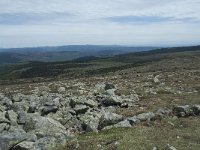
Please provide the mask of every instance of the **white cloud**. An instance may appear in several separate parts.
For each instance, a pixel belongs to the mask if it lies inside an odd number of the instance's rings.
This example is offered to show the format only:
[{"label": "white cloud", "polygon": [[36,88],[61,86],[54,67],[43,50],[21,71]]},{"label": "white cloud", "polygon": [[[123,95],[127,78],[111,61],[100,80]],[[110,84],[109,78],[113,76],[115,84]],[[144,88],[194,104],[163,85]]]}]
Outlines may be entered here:
[{"label": "white cloud", "polygon": [[[200,1],[198,0],[146,0],[67,0],[0,0],[0,47],[16,47],[27,46],[50,45],[79,44],[122,44],[145,45],[161,45],[194,44],[198,44],[200,41],[200,10]],[[123,22],[119,19],[118,21],[108,20],[113,17],[124,17]],[[134,19],[139,18],[147,20],[138,24]],[[131,19],[130,15],[133,16],[131,21],[126,19]],[[157,17],[157,21],[152,21]]]}]

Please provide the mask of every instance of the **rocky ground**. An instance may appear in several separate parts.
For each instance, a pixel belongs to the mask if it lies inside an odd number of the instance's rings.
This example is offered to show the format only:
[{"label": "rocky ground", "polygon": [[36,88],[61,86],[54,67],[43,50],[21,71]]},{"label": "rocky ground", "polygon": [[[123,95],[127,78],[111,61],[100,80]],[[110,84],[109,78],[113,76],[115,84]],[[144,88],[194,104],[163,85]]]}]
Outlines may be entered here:
[{"label": "rocky ground", "polygon": [[153,149],[151,150],[164,149],[174,150],[179,149],[200,149],[200,130],[199,126],[200,106],[200,69],[196,62],[192,62],[188,59],[183,60],[172,60],[149,63],[145,65],[104,75],[98,75],[88,78],[84,77],[70,80],[64,78],[52,81],[37,83],[23,83],[0,86],[0,150],[44,150],[57,149],[61,150],[70,149]]}]

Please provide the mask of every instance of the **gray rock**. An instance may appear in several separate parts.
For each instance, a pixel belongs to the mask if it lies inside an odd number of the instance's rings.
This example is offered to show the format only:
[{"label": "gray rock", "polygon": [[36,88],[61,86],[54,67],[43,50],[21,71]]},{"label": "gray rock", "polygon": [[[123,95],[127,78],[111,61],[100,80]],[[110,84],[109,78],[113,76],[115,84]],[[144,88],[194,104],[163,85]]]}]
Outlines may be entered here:
[{"label": "gray rock", "polygon": [[98,103],[95,101],[90,99],[88,100],[87,100],[83,103],[86,105],[90,107],[98,107]]},{"label": "gray rock", "polygon": [[35,142],[23,141],[22,142],[13,147],[12,150],[35,150]]},{"label": "gray rock", "polygon": [[66,123],[74,117],[70,112],[72,110],[69,108],[61,108],[55,113],[51,113],[46,116],[50,118],[51,118],[57,121],[58,121],[63,125],[68,124]]},{"label": "gray rock", "polygon": [[25,96],[20,93],[16,94],[12,96],[12,101],[15,102],[21,102],[24,98],[25,100]]},{"label": "gray rock", "polygon": [[29,114],[27,117],[27,118],[26,122],[24,126],[24,130],[27,132],[35,133],[36,134],[38,138],[42,138],[48,136],[52,136],[56,138],[63,137],[63,138],[67,136],[66,129],[63,125],[51,118],[47,117],[43,117],[38,114]]},{"label": "gray rock", "polygon": [[17,119],[18,115],[12,110],[10,110],[5,113],[5,117],[10,121],[11,125],[12,125],[16,126],[17,124]]},{"label": "gray rock", "polygon": [[98,128],[101,116],[103,115],[99,112],[93,111],[95,112],[88,112],[82,116],[81,115],[80,119],[83,123],[82,124],[83,130],[87,132],[98,132]]},{"label": "gray rock", "polygon": [[33,103],[30,103],[28,111],[28,113],[35,113],[35,112],[37,108],[37,106],[35,102],[31,102]]},{"label": "gray rock", "polygon": [[58,107],[56,106],[44,106],[41,111],[41,114],[42,116],[47,115],[50,113],[56,113],[58,109]]},{"label": "gray rock", "polygon": [[101,129],[105,128],[104,127],[116,124],[124,119],[123,118],[121,115],[120,115],[113,113],[109,112],[105,112],[100,119],[99,127],[97,128]]},{"label": "gray rock", "polygon": [[50,136],[42,138],[41,138],[37,140],[35,144],[36,146],[36,148],[34,149],[39,150],[52,150],[57,149],[57,148],[65,145],[66,143],[66,138],[64,139],[56,139],[55,137],[51,137]]},{"label": "gray rock", "polygon": [[75,107],[77,103],[74,99],[70,99],[69,105],[72,109],[73,108]]},{"label": "gray rock", "polygon": [[128,120],[123,120],[125,121],[122,121],[114,125],[114,127],[121,128],[125,128],[132,127],[132,126]]},{"label": "gray rock", "polygon": [[101,102],[103,106],[107,106],[105,107],[112,106],[120,106],[122,102],[123,101],[119,98],[121,97],[115,96],[110,96],[108,95],[104,97]]},{"label": "gray rock", "polygon": [[188,105],[184,105],[186,106],[176,106],[173,108],[173,112],[176,116],[180,117],[193,116],[194,114],[194,110],[193,112],[192,106]]},{"label": "gray rock", "polygon": [[8,132],[4,132],[0,134],[0,149],[4,150],[11,149],[16,145],[24,141],[31,141],[33,136],[32,134],[29,134],[24,131],[21,129],[13,128],[15,129],[12,129]]},{"label": "gray rock", "polygon": [[169,115],[171,112],[171,110],[163,108],[160,108],[160,110],[159,108],[155,114],[157,116],[162,118]]},{"label": "gray rock", "polygon": [[10,126],[10,124],[8,123],[0,123],[0,133],[4,131],[5,131],[9,130]]},{"label": "gray rock", "polygon": [[141,121],[148,121],[152,120],[155,116],[156,115],[152,112],[147,112],[149,113],[144,113],[137,115],[137,119],[139,119]]},{"label": "gray rock", "polygon": [[135,116],[131,117],[127,118],[127,119],[131,125],[134,125],[140,123],[140,120]]},{"label": "gray rock", "polygon": [[128,120],[123,120],[125,121],[122,121],[114,125],[104,127],[102,130],[108,130],[114,128],[128,128],[132,127]]},{"label": "gray rock", "polygon": [[90,108],[85,105],[76,105],[74,109],[74,110],[76,113],[77,114],[83,114]]},{"label": "gray rock", "polygon": [[194,105],[192,106],[193,112],[195,115],[200,115],[200,105]]},{"label": "gray rock", "polygon": [[17,116],[18,120],[18,124],[21,124],[19,125],[24,124],[26,123],[26,115],[27,115],[24,111],[20,111],[19,113],[18,111],[18,118]]}]

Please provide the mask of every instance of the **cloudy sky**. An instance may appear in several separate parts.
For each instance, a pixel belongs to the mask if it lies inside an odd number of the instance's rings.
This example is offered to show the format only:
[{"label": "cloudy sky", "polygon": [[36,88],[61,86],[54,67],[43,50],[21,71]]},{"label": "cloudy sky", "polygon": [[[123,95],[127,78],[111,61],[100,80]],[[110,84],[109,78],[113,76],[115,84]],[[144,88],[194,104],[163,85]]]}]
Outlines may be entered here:
[{"label": "cloudy sky", "polygon": [[18,47],[62,45],[83,44],[94,44],[111,45],[109,44],[143,46],[152,45],[156,46],[193,45],[200,44],[200,0],[0,0],[0,47]]}]

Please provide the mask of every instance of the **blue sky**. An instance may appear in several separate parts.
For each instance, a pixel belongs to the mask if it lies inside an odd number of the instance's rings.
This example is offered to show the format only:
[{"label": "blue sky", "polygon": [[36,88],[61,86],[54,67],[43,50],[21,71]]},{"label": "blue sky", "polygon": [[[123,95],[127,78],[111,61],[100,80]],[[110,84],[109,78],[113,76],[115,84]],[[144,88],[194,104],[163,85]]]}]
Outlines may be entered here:
[{"label": "blue sky", "polygon": [[90,44],[111,45],[109,44],[144,46],[168,46],[191,45],[195,45],[200,44],[200,0],[117,0],[0,0],[0,47],[20,47],[61,45]]}]

